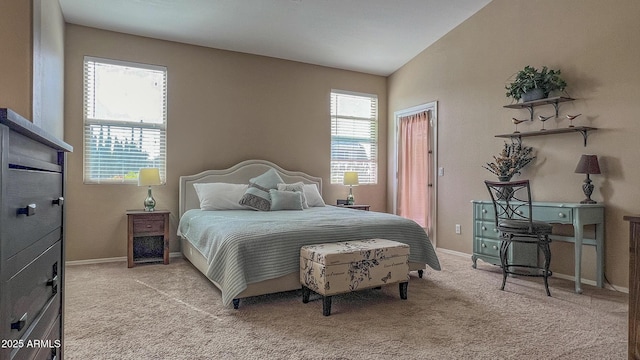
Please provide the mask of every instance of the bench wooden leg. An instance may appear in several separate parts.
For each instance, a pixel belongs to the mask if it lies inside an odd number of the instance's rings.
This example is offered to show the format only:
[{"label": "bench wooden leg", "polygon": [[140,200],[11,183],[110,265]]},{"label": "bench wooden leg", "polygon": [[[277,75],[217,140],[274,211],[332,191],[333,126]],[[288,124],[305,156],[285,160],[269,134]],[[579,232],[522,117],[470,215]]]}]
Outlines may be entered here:
[{"label": "bench wooden leg", "polygon": [[325,316],[329,316],[331,312],[331,296],[323,296],[323,315]]},{"label": "bench wooden leg", "polygon": [[408,282],[403,282],[399,283],[399,290],[401,299],[406,300],[407,298],[408,286]]},{"label": "bench wooden leg", "polygon": [[310,296],[310,292],[311,290],[307,287],[306,286],[302,286],[302,302],[304,303],[308,303],[309,301]]}]

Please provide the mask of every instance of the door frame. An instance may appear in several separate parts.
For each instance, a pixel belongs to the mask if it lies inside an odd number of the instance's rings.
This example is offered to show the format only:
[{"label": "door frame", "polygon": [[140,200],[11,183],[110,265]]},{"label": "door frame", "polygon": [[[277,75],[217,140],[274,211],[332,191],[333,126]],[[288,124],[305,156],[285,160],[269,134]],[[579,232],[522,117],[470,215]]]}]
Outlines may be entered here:
[{"label": "door frame", "polygon": [[392,198],[393,202],[392,207],[393,214],[397,214],[398,180],[398,158],[399,130],[400,118],[406,116],[416,114],[425,111],[430,111],[432,162],[431,176],[430,183],[432,184],[431,191],[431,209],[430,213],[432,226],[428,234],[430,239],[434,246],[436,246],[437,206],[437,182],[438,178],[437,173],[438,166],[437,145],[438,133],[437,129],[438,119],[438,105],[437,101],[432,101],[427,103],[422,104],[394,112],[393,163],[393,190]]}]

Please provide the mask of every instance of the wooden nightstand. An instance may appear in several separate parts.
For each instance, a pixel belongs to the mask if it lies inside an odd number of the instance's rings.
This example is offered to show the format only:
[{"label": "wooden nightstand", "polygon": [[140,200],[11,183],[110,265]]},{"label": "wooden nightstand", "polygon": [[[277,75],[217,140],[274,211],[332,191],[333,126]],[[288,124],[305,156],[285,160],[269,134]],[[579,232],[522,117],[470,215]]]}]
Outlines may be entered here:
[{"label": "wooden nightstand", "polygon": [[370,205],[359,205],[353,204],[355,205],[338,205],[339,207],[343,207],[348,208],[360,210],[369,211],[370,207]]},{"label": "wooden nightstand", "polygon": [[148,212],[141,210],[128,210],[126,214],[128,218],[128,234],[127,257],[128,267],[130,268],[140,263],[160,262],[161,261],[165,264],[169,264],[169,211],[159,210]]}]

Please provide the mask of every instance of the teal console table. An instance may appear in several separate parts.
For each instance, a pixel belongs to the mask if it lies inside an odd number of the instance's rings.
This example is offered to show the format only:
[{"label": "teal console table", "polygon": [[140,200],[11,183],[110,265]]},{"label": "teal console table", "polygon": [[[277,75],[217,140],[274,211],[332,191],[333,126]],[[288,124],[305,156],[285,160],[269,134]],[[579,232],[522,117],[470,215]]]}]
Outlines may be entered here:
[{"label": "teal console table", "polygon": [[[551,235],[552,240],[570,242],[575,244],[575,293],[582,293],[581,280],[582,245],[588,245],[595,246],[596,252],[596,283],[598,287],[604,287],[604,204],[596,204],[564,203],[546,202],[532,202],[533,219],[554,224],[571,224],[574,229],[574,236],[565,236]],[[472,259],[474,269],[478,258],[495,265],[500,265],[499,250],[500,242],[495,224],[495,214],[492,201],[473,200],[474,227],[473,236],[473,252]],[[509,256],[522,258],[521,263],[528,263],[537,264],[537,249],[522,247],[513,249]],[[584,238],[584,229],[585,225],[595,225],[595,238]]]}]

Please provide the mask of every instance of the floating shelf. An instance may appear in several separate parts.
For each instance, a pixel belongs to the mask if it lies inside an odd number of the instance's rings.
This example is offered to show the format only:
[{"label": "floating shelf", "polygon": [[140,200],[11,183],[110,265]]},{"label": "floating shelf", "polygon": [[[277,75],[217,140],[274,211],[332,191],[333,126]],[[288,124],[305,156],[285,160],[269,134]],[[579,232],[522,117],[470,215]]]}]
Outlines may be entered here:
[{"label": "floating shelf", "polygon": [[530,114],[530,120],[533,121],[533,115],[534,111],[533,108],[537,106],[546,105],[553,105],[555,112],[556,119],[558,116],[558,104],[563,102],[574,101],[574,98],[559,96],[561,97],[553,97],[536,100],[525,102],[507,105],[503,106],[504,108],[521,109],[525,109],[529,110]]},{"label": "floating shelf", "polygon": [[527,137],[548,135],[566,133],[577,132],[581,133],[584,139],[584,147],[587,143],[588,132],[597,130],[597,128],[580,126],[574,126],[576,127],[559,128],[525,132],[516,132],[508,134],[503,134],[495,135],[495,137],[504,138],[517,138],[520,142],[522,137]]}]

